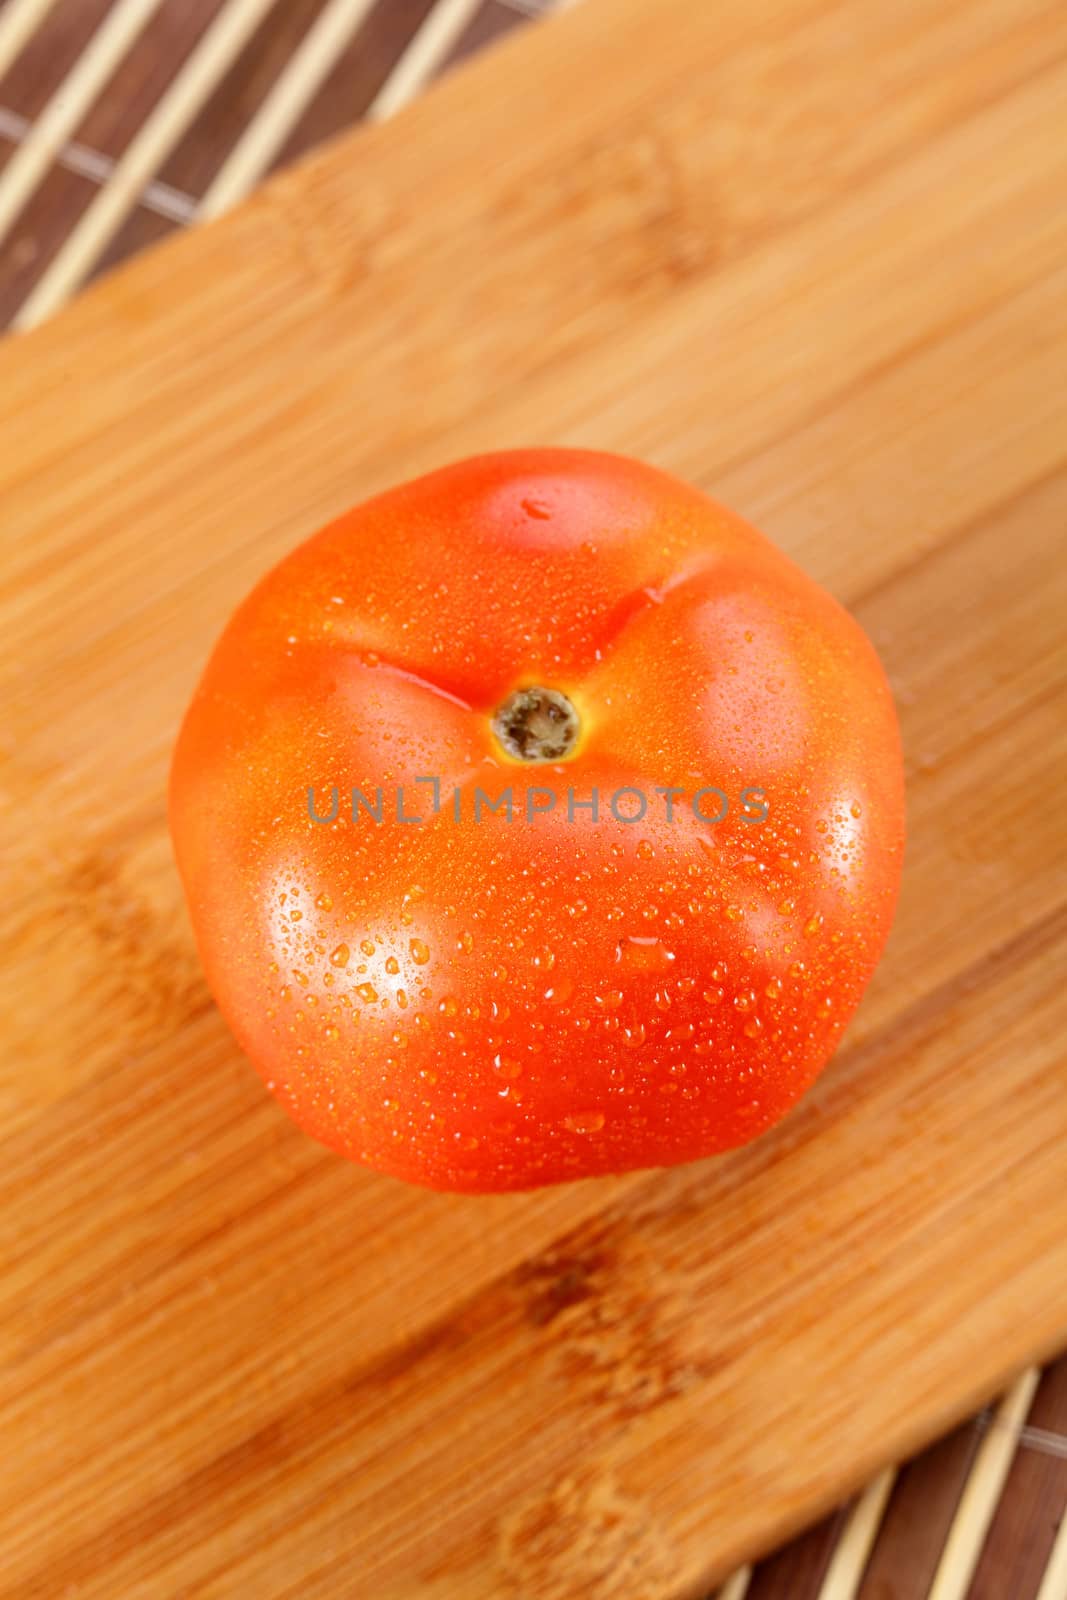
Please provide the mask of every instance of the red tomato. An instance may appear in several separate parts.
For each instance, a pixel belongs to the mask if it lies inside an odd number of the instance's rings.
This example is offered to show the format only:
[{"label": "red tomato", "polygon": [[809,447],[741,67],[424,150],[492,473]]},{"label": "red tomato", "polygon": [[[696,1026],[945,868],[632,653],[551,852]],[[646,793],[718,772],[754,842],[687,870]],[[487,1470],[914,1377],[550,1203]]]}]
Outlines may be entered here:
[{"label": "red tomato", "polygon": [[879,959],[895,909],[903,848],[903,771],[892,698],[872,646],[846,612],[750,526],[694,490],[641,463],[586,451],[528,450],[471,459],[378,496],[337,520],[275,567],[239,609],[218,644],[186,716],[173,763],[170,807],[176,851],[208,980],[238,1040],[278,1098],[307,1131],[350,1158],[434,1188],[491,1191],[692,1160],[748,1141],[782,1117],[826,1064]]}]

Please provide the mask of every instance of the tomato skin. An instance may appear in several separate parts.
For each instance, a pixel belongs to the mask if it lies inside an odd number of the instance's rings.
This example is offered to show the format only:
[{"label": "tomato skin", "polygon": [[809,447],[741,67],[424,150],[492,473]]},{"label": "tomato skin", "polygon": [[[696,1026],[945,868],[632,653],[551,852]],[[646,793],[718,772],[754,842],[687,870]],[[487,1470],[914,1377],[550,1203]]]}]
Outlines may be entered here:
[{"label": "tomato skin", "polygon": [[[455,464],[359,505],[283,559],[238,609],[216,647],[184,720],[170,774],[171,833],[210,987],[242,1047],[294,1119],[325,1144],[376,1169],[442,1190],[497,1191],[695,1159],[746,1142],[782,1118],[830,1058],[880,956],[895,912],[904,843],[903,768],[892,696],[872,647],[850,615],[751,527],[692,488],[638,462],[593,452],[544,449],[499,453]],[[581,719],[577,745],[562,761],[529,764],[506,754],[492,728],[493,714],[512,692],[535,684],[567,695]],[[491,796],[550,786],[560,799],[533,820],[470,810],[475,785]],[[693,793],[714,786],[729,799],[726,818],[712,824],[693,815]],[[626,787],[648,797],[642,822],[616,821],[607,800]],[[351,789],[383,796],[383,822],[349,812]],[[313,821],[307,791],[325,816],[337,787],[337,820]],[[397,820],[396,790],[421,823]],[[662,788],[682,790],[668,822]],[[428,775],[440,779],[441,811],[433,807]]]}]

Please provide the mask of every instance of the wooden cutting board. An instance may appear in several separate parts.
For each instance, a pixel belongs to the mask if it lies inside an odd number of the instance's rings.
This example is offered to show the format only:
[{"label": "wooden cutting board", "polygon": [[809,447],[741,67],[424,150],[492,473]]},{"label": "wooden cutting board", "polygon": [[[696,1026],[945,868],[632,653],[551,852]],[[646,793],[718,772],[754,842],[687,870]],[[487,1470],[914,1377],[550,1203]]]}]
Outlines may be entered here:
[{"label": "wooden cutting board", "polygon": [[[465,69],[396,121],[338,142],[219,225],[186,236],[113,276],[41,331],[0,348],[3,925],[0,1191],[0,1597],[228,1600],[682,1600],[777,1540],[995,1392],[1014,1370],[1067,1344],[1067,877],[1062,860],[1067,589],[1067,145],[1067,10],[1032,0],[717,1],[590,0]],[[902,906],[887,957],[835,1064],[788,1124],[747,1151],[692,1167],[497,1199],[437,1197],[343,1164],[301,1136],[265,1095],[214,1011],[195,957],[165,833],[163,781],[177,720],[223,618],[270,561],[355,499],[456,455],[524,442],[596,445],[645,456],[735,504],[853,609],[882,652],[900,704],[909,771],[910,841]]]}]

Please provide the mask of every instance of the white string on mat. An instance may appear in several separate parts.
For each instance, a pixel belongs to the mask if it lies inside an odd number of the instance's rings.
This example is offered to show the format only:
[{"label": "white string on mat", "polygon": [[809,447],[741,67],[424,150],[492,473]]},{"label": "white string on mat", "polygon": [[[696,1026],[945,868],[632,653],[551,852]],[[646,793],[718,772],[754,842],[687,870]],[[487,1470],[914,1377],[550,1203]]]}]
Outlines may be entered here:
[{"label": "white string on mat", "polygon": [[56,4],[58,0],[11,0],[0,15],[0,78],[4,75]]},{"label": "white string on mat", "polygon": [[1021,1432],[1040,1379],[1039,1369],[1029,1369],[1020,1376],[997,1408],[989,1428],[983,1437],[962,1493],[927,1600],[965,1600],[1018,1445]]},{"label": "white string on mat", "polygon": [[1067,1600],[1067,1513],[1062,1517],[1048,1565],[1045,1570],[1036,1600]]},{"label": "white string on mat", "polygon": [[415,98],[442,64],[481,5],[481,0],[439,0],[410,42],[366,112],[368,120],[376,121],[383,120],[401,109]]},{"label": "white string on mat", "polygon": [[735,1571],[719,1591],[716,1600],[744,1600],[750,1586],[753,1573],[753,1568],[747,1565]]},{"label": "white string on mat", "polygon": [[[98,185],[107,181],[116,166],[115,159],[76,141],[69,141],[56,155],[57,164],[78,175],[86,177]],[[193,220],[197,203],[192,197],[168,184],[155,180],[142,193],[139,203],[174,221],[187,224]],[[30,119],[0,105],[0,135],[19,145],[32,126]]]},{"label": "white string on mat", "polygon": [[69,138],[161,4],[161,0],[119,0],[108,13],[79,58],[28,131],[0,175],[0,235],[2,239]]},{"label": "white string on mat", "polygon": [[266,172],[371,9],[376,0],[331,0],[309,31],[220,168],[197,209],[197,220],[210,220],[243,198]]},{"label": "white string on mat", "polygon": [[197,116],[276,0],[228,0],[116,165],[110,180],[99,192],[15,316],[12,326],[19,331],[34,327],[56,310],[80,285],[157,170]]},{"label": "white string on mat", "polygon": [[508,8],[528,17],[538,18],[547,14],[553,7],[554,0],[500,0]]},{"label": "white string on mat", "polygon": [[1026,1426],[1022,1429],[1020,1435],[1020,1442],[1034,1450],[1061,1458],[1067,1458],[1067,1436],[1044,1429]]},{"label": "white string on mat", "polygon": [[878,1475],[867,1488],[853,1507],[834,1549],[831,1560],[816,1600],[856,1600],[896,1479],[896,1468],[890,1466]]}]

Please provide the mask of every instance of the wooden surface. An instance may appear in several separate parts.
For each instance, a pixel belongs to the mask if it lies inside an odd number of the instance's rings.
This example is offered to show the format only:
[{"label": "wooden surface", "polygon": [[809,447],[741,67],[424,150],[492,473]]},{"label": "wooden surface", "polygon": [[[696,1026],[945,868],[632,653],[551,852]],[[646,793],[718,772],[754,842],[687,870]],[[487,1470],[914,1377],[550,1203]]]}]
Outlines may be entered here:
[{"label": "wooden surface", "polygon": [[[704,21],[681,3],[594,0],[499,50],[393,123],[335,147],[225,221],[123,271],[43,330],[0,349],[4,830],[2,1280],[0,1595],[116,1595],[682,1597],[776,1541],[997,1390],[1015,1369],[1067,1343],[1064,877],[1056,798],[1064,767],[1065,286],[1064,149],[1056,134],[1067,18],[1038,5],[724,5]],[[270,559],[360,494],[464,451],[533,439],[643,453],[738,505],[853,608],[880,648],[899,698],[909,762],[912,834],[901,914],[886,960],[836,1065],[786,1127],[748,1152],[685,1170],[490,1202],[426,1196],[335,1162],[286,1125],[229,1043],[197,971],[165,838],[161,785],[177,716],[223,616]]]}]

